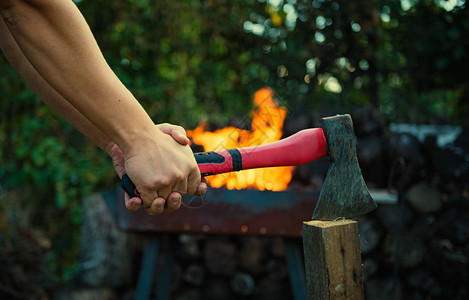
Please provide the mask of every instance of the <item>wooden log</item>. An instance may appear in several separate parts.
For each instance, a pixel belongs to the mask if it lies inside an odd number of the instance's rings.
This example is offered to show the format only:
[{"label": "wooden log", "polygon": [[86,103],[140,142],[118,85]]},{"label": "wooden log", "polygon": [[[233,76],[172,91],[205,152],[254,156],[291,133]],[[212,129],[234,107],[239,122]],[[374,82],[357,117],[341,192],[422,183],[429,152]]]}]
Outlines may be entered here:
[{"label": "wooden log", "polygon": [[305,259],[305,265],[308,299],[314,300],[349,299],[364,299],[364,293],[362,277],[362,267],[359,238],[358,222],[351,220],[323,221],[312,220],[303,224],[303,239]]}]

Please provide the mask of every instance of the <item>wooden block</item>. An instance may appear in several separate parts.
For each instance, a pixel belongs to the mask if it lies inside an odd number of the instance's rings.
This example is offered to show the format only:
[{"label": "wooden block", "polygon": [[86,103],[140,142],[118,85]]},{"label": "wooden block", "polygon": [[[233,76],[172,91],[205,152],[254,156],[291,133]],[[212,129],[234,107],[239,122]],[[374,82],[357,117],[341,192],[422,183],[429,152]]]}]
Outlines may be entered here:
[{"label": "wooden block", "polygon": [[357,221],[349,220],[327,221],[320,221],[315,220],[303,223],[303,239],[305,259],[305,267],[308,295],[308,299],[312,300],[335,299],[364,299],[364,292],[362,278],[362,267],[358,225]]}]

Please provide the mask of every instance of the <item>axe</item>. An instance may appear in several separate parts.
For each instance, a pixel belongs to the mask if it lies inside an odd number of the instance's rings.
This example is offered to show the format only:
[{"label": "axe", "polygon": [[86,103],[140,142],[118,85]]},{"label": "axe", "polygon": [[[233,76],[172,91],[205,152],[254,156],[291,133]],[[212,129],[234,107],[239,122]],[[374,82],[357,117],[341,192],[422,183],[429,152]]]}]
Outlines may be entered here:
[{"label": "axe", "polygon": [[[256,168],[300,165],[310,162],[326,155],[330,162],[329,168],[312,219],[325,220],[333,220],[339,218],[354,218],[367,213],[376,208],[376,204],[371,197],[361,173],[356,154],[356,146],[353,125],[350,115],[338,115],[321,119],[321,128],[306,129],[284,139],[264,145],[224,150],[220,150],[198,153],[194,153],[195,158],[202,176],[206,176],[230,172]],[[121,185],[130,197],[138,197],[139,193],[128,176],[124,174],[122,178]]]}]

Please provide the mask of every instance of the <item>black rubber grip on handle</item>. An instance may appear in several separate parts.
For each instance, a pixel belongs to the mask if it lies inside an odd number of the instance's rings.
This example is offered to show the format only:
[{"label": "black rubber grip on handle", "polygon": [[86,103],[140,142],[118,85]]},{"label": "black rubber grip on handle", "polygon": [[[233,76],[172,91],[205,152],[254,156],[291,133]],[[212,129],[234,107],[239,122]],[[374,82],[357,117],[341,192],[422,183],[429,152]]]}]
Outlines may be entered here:
[{"label": "black rubber grip on handle", "polygon": [[128,174],[124,174],[122,177],[121,182],[121,186],[126,193],[130,196],[130,198],[136,197],[140,197],[140,194],[136,188],[136,187],[134,184],[127,175]]}]

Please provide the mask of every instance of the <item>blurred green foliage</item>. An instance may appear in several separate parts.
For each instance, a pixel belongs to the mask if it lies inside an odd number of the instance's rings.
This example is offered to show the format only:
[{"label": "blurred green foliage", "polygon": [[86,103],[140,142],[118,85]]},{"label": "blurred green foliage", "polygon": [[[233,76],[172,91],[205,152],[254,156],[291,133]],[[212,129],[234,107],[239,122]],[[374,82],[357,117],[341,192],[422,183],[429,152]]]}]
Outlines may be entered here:
[{"label": "blurred green foliage", "polygon": [[[359,105],[372,105],[390,121],[398,122],[467,124],[469,108],[469,38],[469,15],[465,1],[424,0],[338,1],[314,0],[245,0],[241,1],[211,0],[152,1],[148,0],[109,0],[95,1],[75,1],[87,20],[108,62],[119,77],[141,102],[156,123],[169,122],[193,128],[203,119],[216,126],[225,126],[233,116],[248,116],[253,92],[266,85],[272,87],[292,109],[293,114],[310,113],[322,107],[335,112],[349,112]],[[29,225],[42,227],[53,241],[49,259],[52,270],[63,280],[69,279],[76,268],[78,229],[80,221],[80,198],[98,189],[116,186],[117,178],[107,157],[40,102],[11,68],[4,58],[0,57],[1,76],[0,81],[0,185],[4,202],[9,190],[21,189],[27,192],[20,202],[24,207],[34,207]]]}]

